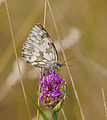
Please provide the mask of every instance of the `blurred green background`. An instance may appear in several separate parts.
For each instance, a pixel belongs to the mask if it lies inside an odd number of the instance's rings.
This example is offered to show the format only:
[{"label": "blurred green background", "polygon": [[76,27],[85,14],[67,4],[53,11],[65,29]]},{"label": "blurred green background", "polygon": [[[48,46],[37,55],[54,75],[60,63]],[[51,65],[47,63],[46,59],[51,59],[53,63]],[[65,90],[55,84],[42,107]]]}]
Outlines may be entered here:
[{"label": "blurred green background", "polygon": [[[104,107],[104,103],[102,95],[102,87],[105,93],[105,98],[107,98],[107,37],[107,1],[105,0],[50,0],[50,1],[61,38],[61,40],[67,39],[67,43],[68,45],[71,39],[66,37],[68,37],[70,33],[72,38],[72,30],[75,29],[79,31],[80,37],[76,32],[78,39],[76,43],[74,39],[74,44],[69,47],[64,49],[66,54],[67,59],[72,57],[75,58],[68,62],[73,66],[70,68],[72,75],[77,91],[83,110],[86,120],[106,120],[106,116]],[[15,58],[9,26],[5,5],[3,0],[1,0],[2,4],[0,4],[0,120],[29,120],[21,87],[19,79],[19,76],[15,62]],[[23,44],[26,40],[31,29],[34,24],[39,23],[43,24],[44,4],[44,0],[7,0],[15,39],[16,44],[17,48],[18,57],[21,59],[20,63],[22,68],[23,80],[30,109],[33,120],[35,120],[36,110],[31,101],[29,96],[33,96],[37,102],[37,95],[39,75],[39,70],[25,63],[22,59],[21,52]],[[66,67],[61,68],[61,74],[67,81],[68,89],[67,98],[63,107],[67,120],[82,120],[80,112],[70,80],[67,71]],[[46,30],[47,29],[54,42],[57,41],[57,37],[50,13],[47,6],[46,26]],[[62,63],[64,60],[60,51],[59,52],[59,59]],[[62,114],[60,110],[59,116],[59,120],[64,120],[64,119]],[[47,108],[46,111],[50,111]]]}]

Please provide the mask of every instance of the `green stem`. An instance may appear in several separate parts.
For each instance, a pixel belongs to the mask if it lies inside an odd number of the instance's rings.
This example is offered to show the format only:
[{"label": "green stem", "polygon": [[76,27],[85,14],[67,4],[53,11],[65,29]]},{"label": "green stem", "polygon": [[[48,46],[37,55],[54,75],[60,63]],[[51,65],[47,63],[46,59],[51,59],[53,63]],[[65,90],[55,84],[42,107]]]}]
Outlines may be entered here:
[{"label": "green stem", "polygon": [[52,110],[52,120],[59,120],[57,119],[58,113],[58,111],[56,111]]}]

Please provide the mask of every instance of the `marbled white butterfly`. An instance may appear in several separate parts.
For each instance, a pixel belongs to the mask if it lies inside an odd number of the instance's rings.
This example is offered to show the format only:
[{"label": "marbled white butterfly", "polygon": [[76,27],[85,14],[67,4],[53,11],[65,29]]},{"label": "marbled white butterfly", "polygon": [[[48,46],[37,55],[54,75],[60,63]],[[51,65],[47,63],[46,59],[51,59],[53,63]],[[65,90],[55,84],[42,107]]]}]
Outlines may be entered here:
[{"label": "marbled white butterfly", "polygon": [[41,24],[36,24],[32,29],[26,42],[24,43],[22,51],[22,55],[25,61],[30,64],[37,67],[49,69],[54,69],[59,68],[63,65],[58,62],[58,54],[54,44],[53,43],[49,35],[46,30],[45,30]]}]

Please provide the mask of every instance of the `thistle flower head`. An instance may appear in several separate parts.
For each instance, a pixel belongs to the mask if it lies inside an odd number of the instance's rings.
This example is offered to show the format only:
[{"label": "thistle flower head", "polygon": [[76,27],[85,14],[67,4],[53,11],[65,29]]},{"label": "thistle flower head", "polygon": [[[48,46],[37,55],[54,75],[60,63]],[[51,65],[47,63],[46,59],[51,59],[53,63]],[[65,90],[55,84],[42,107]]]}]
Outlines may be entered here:
[{"label": "thistle flower head", "polygon": [[47,106],[51,108],[55,107],[60,101],[63,101],[66,94],[66,83],[65,79],[61,79],[63,78],[59,75],[61,74],[58,74],[58,69],[57,72],[54,70],[51,71],[53,72],[47,71],[43,71],[45,72],[41,73],[41,77],[39,81],[40,89],[40,100],[42,104]]}]

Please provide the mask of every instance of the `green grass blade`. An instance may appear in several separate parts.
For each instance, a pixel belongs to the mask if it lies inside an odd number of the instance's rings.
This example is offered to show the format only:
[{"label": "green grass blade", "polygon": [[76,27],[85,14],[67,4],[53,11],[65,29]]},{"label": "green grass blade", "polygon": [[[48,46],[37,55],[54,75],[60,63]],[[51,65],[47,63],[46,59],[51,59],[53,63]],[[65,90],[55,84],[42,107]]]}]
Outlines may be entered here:
[{"label": "green grass blade", "polygon": [[49,120],[49,119],[46,114],[45,114],[43,110],[34,100],[30,95],[30,97],[35,107],[38,109],[44,120]]}]

